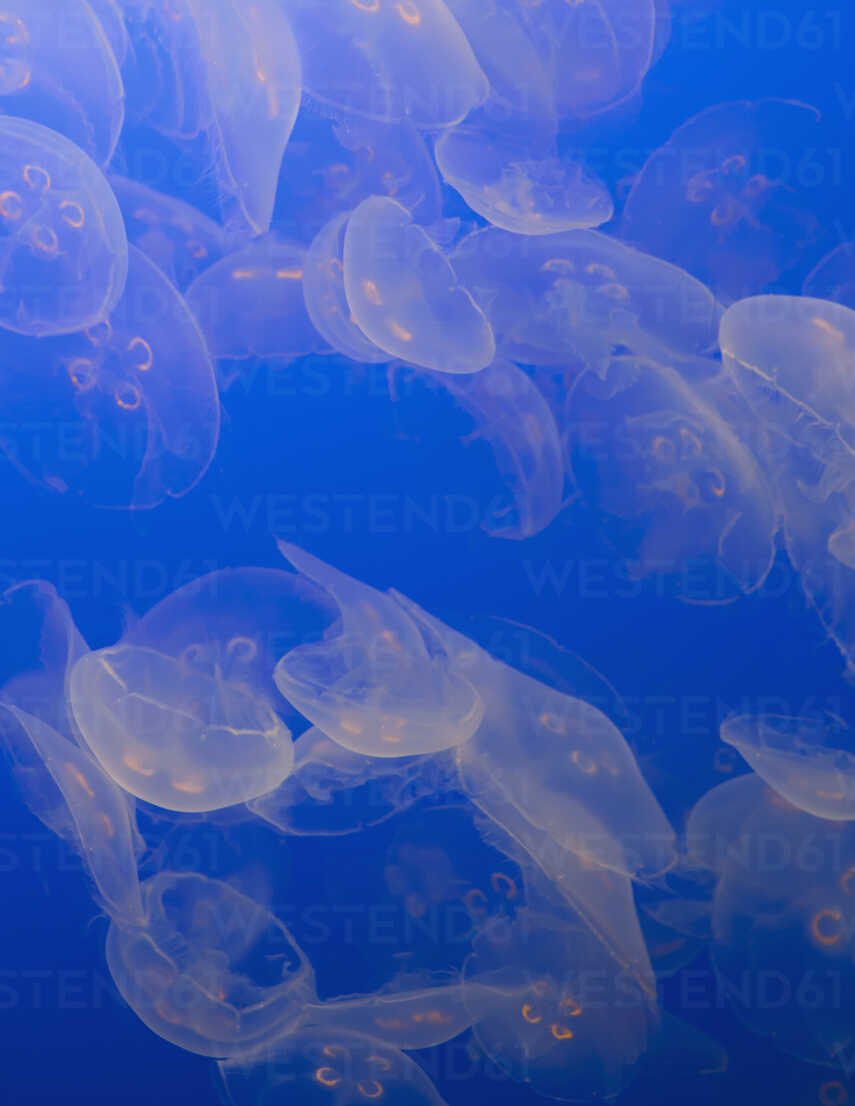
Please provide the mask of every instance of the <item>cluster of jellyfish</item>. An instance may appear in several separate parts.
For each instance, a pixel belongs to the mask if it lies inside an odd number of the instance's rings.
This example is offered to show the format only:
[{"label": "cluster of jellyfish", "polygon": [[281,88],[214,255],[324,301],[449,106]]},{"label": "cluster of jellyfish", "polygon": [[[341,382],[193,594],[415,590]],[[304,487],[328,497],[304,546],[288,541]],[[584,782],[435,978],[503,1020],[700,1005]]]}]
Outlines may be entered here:
[{"label": "cluster of jellyfish", "polygon": [[[525,542],[581,498],[604,520],[638,576],[675,569],[700,552],[723,568],[735,596],[758,591],[782,550],[850,673],[855,669],[855,252],[846,243],[818,261],[801,288],[769,291],[816,240],[816,217],[770,146],[810,151],[819,116],[808,104],[772,99],[719,103],[682,124],[617,197],[567,136],[630,126],[644,80],[667,46],[672,18],[693,0],[10,0],[0,15],[0,447],[19,478],[99,507],[143,510],[189,493],[216,456],[223,398],[250,364],[326,357],[331,367],[386,366],[392,403],[402,374],[471,415],[508,489],[508,507],[489,524],[493,538]],[[32,812],[79,853],[108,924],[105,960],[119,994],[153,1033],[215,1062],[232,1104],[440,1106],[444,1099],[413,1054],[467,1035],[505,1076],[550,1099],[611,1099],[659,1063],[723,1072],[727,1054],[714,1039],[663,1011],[657,986],[706,947],[740,1021],[781,1050],[829,1070],[821,1101],[836,1106],[848,1096],[837,1076],[855,1047],[855,739],[837,716],[733,715],[721,729],[751,770],[704,795],[682,826],[671,827],[622,732],[616,695],[582,662],[536,634],[510,650],[502,626],[450,626],[399,592],[375,590],[293,544],[278,542],[289,568],[225,568],[182,587],[129,624],[115,645],[90,650],[60,596],[43,580],[16,585],[3,596],[0,619],[30,628],[17,673],[1,690],[0,731],[15,777]],[[354,835],[408,813],[420,819],[425,847],[406,850],[380,874],[412,919],[440,900],[458,902],[466,932],[429,966],[399,962],[372,992],[331,994],[278,905],[265,855],[226,876],[174,863],[173,829],[215,824],[288,842]],[[212,193],[209,212],[152,186],[124,138],[130,133],[171,151]],[[438,824],[488,859],[478,872],[431,870],[430,834]],[[774,1004],[744,984],[767,972],[792,984]],[[775,865],[765,852],[770,839],[786,847]]]}]

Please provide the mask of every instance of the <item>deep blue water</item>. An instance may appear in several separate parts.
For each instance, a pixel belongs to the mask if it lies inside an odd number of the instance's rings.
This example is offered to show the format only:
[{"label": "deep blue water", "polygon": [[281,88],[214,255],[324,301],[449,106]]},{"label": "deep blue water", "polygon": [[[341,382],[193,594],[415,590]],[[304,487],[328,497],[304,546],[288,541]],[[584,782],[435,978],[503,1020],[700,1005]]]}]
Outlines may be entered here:
[{"label": "deep blue water", "polygon": [[[239,566],[285,567],[271,535],[282,537],[376,588],[394,587],[455,627],[492,616],[528,626],[579,654],[616,689],[625,704],[624,733],[654,794],[679,832],[692,805],[711,787],[747,767],[718,737],[719,722],[730,713],[804,714],[824,710],[852,719],[852,698],[838,650],[805,600],[797,573],[779,550],[773,570],[758,591],[727,603],[733,584],[721,569],[656,574],[628,581],[593,505],[573,504],[541,531],[520,541],[490,537],[480,525],[502,485],[484,442],[461,443],[469,425],[446,398],[427,393],[420,412],[390,399],[384,364],[356,369],[346,358],[309,356],[283,366],[258,360],[222,398],[222,423],[215,459],[190,493],[139,511],[103,509],[28,481],[7,459],[0,459],[4,524],[0,541],[0,590],[34,578],[52,582],[93,650],[117,641],[129,616],[141,615],[182,585],[210,571]],[[78,856],[30,812],[4,765],[0,825],[0,1103],[216,1103],[221,1093],[213,1063],[162,1040],[144,1027],[116,992],[104,959],[105,921]],[[715,103],[772,97],[809,103],[821,112],[815,140],[821,162],[841,170],[803,188],[797,202],[813,214],[820,230],[770,289],[795,295],[818,259],[853,236],[852,100],[855,29],[846,6],[710,2],[675,6],[672,37],[630,112],[559,137],[565,150],[585,149],[621,208],[625,182],[682,122]],[[409,840],[475,868],[497,860],[474,832],[465,833],[447,799],[430,815],[423,804],[354,837],[279,837],[268,828],[215,819],[186,831],[210,876],[266,872],[279,902],[303,912],[314,906],[334,907],[325,940],[302,933],[322,991],[326,996],[376,990],[390,977],[402,948],[429,970],[446,970],[427,921],[388,945],[368,933],[367,911],[393,899],[383,874]],[[713,1075],[655,1063],[621,1093],[620,1103],[714,1102],[843,1103],[855,1088],[844,1072],[800,1061],[744,1027],[717,997],[708,950],[701,946],[691,963],[660,985],[663,1008],[711,1034],[730,1054],[727,1073]],[[538,1096],[467,1050],[463,1039],[416,1054],[449,1105],[536,1102]],[[165,138],[140,125],[126,127],[115,156],[122,171],[180,156]],[[217,213],[215,190],[203,156],[198,174],[139,179]],[[5,621],[0,683],[16,673],[29,629]],[[460,216],[466,205],[446,186],[446,214]],[[165,833],[163,819],[142,814],[154,840]],[[280,211],[280,229],[291,235],[287,211]]]}]

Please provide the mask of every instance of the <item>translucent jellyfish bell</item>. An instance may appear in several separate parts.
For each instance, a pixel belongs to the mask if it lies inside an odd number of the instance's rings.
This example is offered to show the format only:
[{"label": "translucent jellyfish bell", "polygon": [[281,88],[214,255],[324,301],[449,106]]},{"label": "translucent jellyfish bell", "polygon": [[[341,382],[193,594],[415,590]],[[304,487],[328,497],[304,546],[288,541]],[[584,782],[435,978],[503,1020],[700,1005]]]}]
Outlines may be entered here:
[{"label": "translucent jellyfish bell", "polygon": [[315,632],[331,618],[316,615],[324,606],[324,594],[290,573],[259,569],[233,569],[204,576],[166,598],[138,622],[118,645],[83,656],[72,671],[69,697],[81,735],[106,771],[127,791],[158,806],[177,811],[210,811],[242,802],[272,790],[291,772],[294,757],[290,731],[283,719],[292,713],[278,694],[271,678],[276,658],[300,638],[304,628]]},{"label": "translucent jellyfish bell", "polygon": [[115,308],[124,290],[128,264],[127,240],[119,206],[102,173],[89,157],[65,137],[39,124],[22,119],[0,116],[0,225],[2,229],[0,261],[0,327],[30,336],[65,334],[97,324]]},{"label": "translucent jellyfish bell", "polygon": [[215,375],[203,339],[182,298],[158,267],[132,246],[125,292],[113,310],[101,321],[73,334],[44,337],[38,343],[0,329],[0,357],[5,385],[0,401],[0,444],[15,466],[38,482],[58,492],[78,494],[97,506],[151,508],[169,497],[182,497],[199,481],[211,462],[219,435],[220,410]]},{"label": "translucent jellyfish bell", "polygon": [[546,235],[574,229],[600,226],[613,216],[613,204],[606,187],[579,164],[547,155],[537,156],[511,142],[500,140],[464,126],[444,132],[434,147],[437,164],[445,181],[459,192],[470,208],[496,226],[517,234]]},{"label": "translucent jellyfish bell", "polygon": [[848,728],[835,718],[739,715],[725,720],[721,728],[722,740],[736,747],[754,771],[771,787],[796,807],[819,818],[842,821],[855,819],[855,755],[843,746],[851,743]]},{"label": "translucent jellyfish bell", "polygon": [[588,1101],[614,1098],[631,1080],[658,1022],[654,1002],[632,985],[587,927],[558,917],[524,910],[509,924],[501,920],[489,923],[476,935],[472,954],[464,970],[464,998],[474,1019],[474,1036],[487,1054],[510,1077],[546,1097],[563,1101]]},{"label": "translucent jellyfish bell", "polygon": [[304,1006],[315,995],[312,967],[286,927],[264,906],[221,881],[198,874],[163,871],[142,884],[146,923],[133,926],[113,921],[107,934],[106,953],[109,970],[122,997],[148,1028],[166,1040],[196,1054],[211,1057],[230,1056],[292,1032],[303,1018]]},{"label": "translucent jellyfish bell", "polygon": [[20,118],[31,119],[64,135],[100,165],[108,164],[113,154],[124,121],[124,93],[116,56],[102,24],[86,0],[12,0],[0,14],[0,110]]},{"label": "translucent jellyfish bell", "polygon": [[440,127],[454,125],[488,96],[488,83],[462,30],[442,0],[291,0],[287,8],[302,53],[305,93],[334,111],[361,115],[380,122],[394,122],[408,116],[418,127]]},{"label": "translucent jellyfish bell", "polygon": [[453,373],[475,373],[493,361],[495,346],[491,326],[466,289],[461,286],[449,261],[402,205],[388,198],[372,197],[362,202],[350,216],[345,234],[343,258],[345,290],[349,307],[357,324],[369,340],[392,356],[437,371]]},{"label": "translucent jellyfish bell", "polygon": [[810,297],[830,300],[855,309],[855,243],[849,241],[836,247],[820,260],[805,280],[802,289],[802,295]]},{"label": "translucent jellyfish bell", "polygon": [[327,591],[339,609],[339,618],[320,641],[302,645],[286,653],[276,666],[275,681],[282,695],[327,736],[351,751],[377,757],[398,757],[435,752],[466,742],[480,725],[483,707],[479,696],[467,679],[453,669],[437,635],[422,631],[393,598],[345,575],[287,542],[279,541],[279,549],[294,567]]},{"label": "translucent jellyfish bell", "polygon": [[591,372],[580,375],[572,386],[566,404],[564,432],[570,473],[577,488],[583,493],[587,479],[593,487],[592,500],[604,513],[629,521],[630,548],[625,555],[638,575],[682,568],[698,557],[712,558],[728,570],[741,591],[750,592],[761,586],[772,566],[778,521],[774,496],[760,466],[716,402],[724,382],[734,389],[729,379],[689,382],[667,364],[620,356],[610,363],[602,380]]},{"label": "translucent jellyfish bell", "polygon": [[231,1106],[273,1106],[290,1098],[304,1106],[359,1106],[377,1099],[387,1106],[445,1106],[445,1102],[421,1067],[402,1052],[366,1035],[332,1029],[303,1029],[282,1039],[267,1049],[233,1056],[218,1065]]}]

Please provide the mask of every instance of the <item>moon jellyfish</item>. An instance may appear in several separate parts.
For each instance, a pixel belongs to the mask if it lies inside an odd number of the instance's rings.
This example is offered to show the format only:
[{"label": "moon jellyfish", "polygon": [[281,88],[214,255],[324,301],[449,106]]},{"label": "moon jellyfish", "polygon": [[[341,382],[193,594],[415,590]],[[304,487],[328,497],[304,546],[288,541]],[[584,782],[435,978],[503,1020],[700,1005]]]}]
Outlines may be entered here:
[{"label": "moon jellyfish", "polygon": [[766,805],[775,798],[775,793],[755,773],[748,773],[715,786],[698,801],[690,811],[685,830],[686,853],[690,862],[720,875],[733,856],[738,856],[739,838],[743,825],[755,810]]},{"label": "moon jellyfish", "polygon": [[305,93],[335,112],[355,113],[380,122],[395,122],[407,116],[420,127],[441,127],[455,125],[488,96],[488,83],[462,30],[442,0],[290,0],[288,10],[302,55]]},{"label": "moon jellyfish", "polygon": [[630,1082],[658,1022],[654,1002],[627,978],[587,927],[553,916],[524,911],[509,925],[501,921],[487,924],[476,936],[472,954],[464,969],[464,996],[474,1020],[474,1036],[491,1059],[515,1081],[527,1084],[540,1095],[563,1101],[586,1101],[614,1097]]},{"label": "moon jellyfish", "polygon": [[268,1048],[234,1056],[218,1064],[231,1106],[274,1106],[286,1099],[292,1099],[302,1106],[361,1106],[379,1098],[387,1106],[445,1106],[445,1102],[421,1067],[402,1052],[368,1036],[333,1028],[327,1029],[304,1029],[282,1039]]},{"label": "moon jellyfish", "polygon": [[436,143],[435,154],[439,169],[445,181],[459,192],[470,208],[496,226],[517,234],[546,235],[579,228],[595,227],[610,220],[613,213],[612,200],[604,185],[586,172],[582,166],[553,156],[533,156],[512,143],[494,139],[464,126],[444,133]]},{"label": "moon jellyfish", "polygon": [[134,180],[111,175],[109,181],[119,203],[130,242],[147,255],[180,290],[184,290],[207,268],[230,251],[230,238],[220,225],[179,199],[152,189]]},{"label": "moon jellyfish", "polygon": [[475,373],[493,361],[495,346],[491,326],[466,289],[461,286],[450,263],[422,228],[416,225],[407,209],[392,199],[372,197],[362,202],[350,217],[345,234],[343,260],[346,297],[355,322],[369,340],[392,356],[427,368],[450,373]]},{"label": "moon jellyfish", "polygon": [[294,768],[277,789],[247,802],[250,811],[283,833],[298,836],[338,836],[357,833],[387,820],[422,799],[434,795],[452,775],[452,768],[437,758],[425,757],[378,758],[353,752],[331,740],[317,728],[311,727],[294,742]]},{"label": "moon jellyfish", "polygon": [[124,121],[123,87],[117,61],[105,31],[86,0],[13,0],[0,14],[0,110],[13,116],[32,120],[63,134],[101,166],[110,162]]},{"label": "moon jellyfish", "polygon": [[593,486],[592,500],[604,513],[627,521],[630,539],[628,553],[636,575],[673,570],[700,556],[712,557],[725,567],[743,592],[759,588],[772,567],[777,522],[774,497],[756,460],[716,407],[716,390],[721,381],[698,381],[691,385],[669,365],[620,356],[611,362],[602,380],[590,372],[578,377],[568,394],[565,431],[570,471],[577,487]]},{"label": "moon jellyfish", "polygon": [[298,637],[300,627],[314,627],[314,614],[324,601],[323,594],[290,573],[259,569],[233,569],[211,574],[181,588],[148,612],[116,646],[93,652],[80,659],[71,673],[69,696],[75,720],[86,743],[107,772],[123,789],[157,806],[176,811],[208,811],[236,804],[273,790],[292,771],[294,756],[290,730],[282,719],[290,713],[271,681],[276,657]]},{"label": "moon jellyfish", "polygon": [[98,323],[116,307],[125,285],[128,262],[127,240],[118,204],[101,171],[79,148],[58,133],[28,120],[0,116],[2,151],[0,158],[0,243],[0,327],[21,334],[35,336],[69,333]]},{"label": "moon jellyfish", "polygon": [[393,598],[357,581],[290,544],[280,541],[279,549],[298,571],[322,587],[339,608],[339,616],[321,640],[300,645],[286,653],[276,666],[275,679],[281,694],[302,714],[329,737],[352,752],[378,757],[397,757],[441,751],[467,741],[479,726],[483,709],[480,697],[468,680],[454,669],[439,637],[429,626],[419,627]]},{"label": "moon jellyfish", "polygon": [[[278,358],[290,360],[319,350],[323,345],[307,314],[302,287],[306,251],[301,246],[269,236],[253,242],[209,267],[191,284],[186,293],[187,304],[197,321],[213,359],[233,362],[245,361],[254,358]],[[240,374],[231,370],[226,376],[226,385]]]},{"label": "moon jellyfish", "polygon": [[565,0],[543,0],[542,4],[519,4],[520,15],[552,80],[554,97],[559,117],[566,119],[582,118],[603,112],[630,98],[638,89],[652,61],[656,17],[654,0],[605,0],[567,4]]},{"label": "moon jellyfish", "polygon": [[802,296],[830,300],[841,304],[855,310],[855,242],[845,242],[838,246],[820,260],[805,280],[802,289]]},{"label": "moon jellyfish", "polygon": [[855,839],[850,823],[830,822],[799,811],[767,789],[765,801],[758,801],[740,828],[737,850],[725,864],[715,896],[713,915],[713,962],[732,1010],[753,1032],[771,1039],[777,1049],[808,1061],[834,1067],[843,1064],[855,1038],[855,973],[852,958],[852,934],[855,921]]},{"label": "moon jellyfish", "polygon": [[339,998],[322,1003],[309,1003],[306,1008],[306,1025],[325,1031],[349,1030],[365,1034],[391,1047],[412,1050],[434,1047],[452,1039],[470,1027],[473,1019],[464,1001],[464,986],[458,982],[413,987],[406,978],[394,988],[383,989],[373,994]]},{"label": "moon jellyfish", "polygon": [[725,720],[721,728],[722,740],[736,747],[754,771],[772,788],[799,809],[820,818],[839,821],[855,819],[855,755],[844,747],[851,742],[847,728],[836,718],[791,717],[771,715],[739,715]]},{"label": "moon jellyfish", "polygon": [[95,16],[109,44],[116,62],[121,69],[126,58],[129,46],[129,38],[122,11],[117,0],[86,0]]},{"label": "moon jellyfish", "polygon": [[652,154],[635,180],[624,209],[621,235],[640,248],[679,265],[710,286],[725,303],[759,291],[794,265],[819,231],[818,222],[795,186],[799,180],[795,167],[808,163],[811,174],[824,169],[812,161],[820,142],[814,133],[820,113],[805,104],[772,99],[720,104],[706,109],[679,127],[664,146]]},{"label": "moon jellyfish", "polygon": [[304,1006],[315,995],[311,966],[286,927],[266,907],[220,881],[197,874],[164,871],[142,883],[145,925],[126,925],[114,918],[107,933],[106,954],[108,967],[119,993],[144,1024],[159,1036],[191,1052],[215,1058],[237,1053],[293,1031],[303,1018]]},{"label": "moon jellyfish", "polygon": [[677,364],[715,351],[720,311],[709,289],[681,269],[637,251],[595,230],[579,230],[539,237],[512,234],[497,228],[486,228],[466,236],[450,255],[457,277],[483,309],[493,329],[499,356],[530,365],[586,366],[602,374],[615,352],[628,352]]},{"label": "moon jellyfish", "polygon": [[212,366],[203,339],[182,298],[157,267],[132,246],[126,289],[115,309],[100,322],[73,334],[43,338],[38,343],[0,330],[0,356],[5,384],[0,406],[0,444],[14,465],[34,480],[57,491],[79,494],[96,506],[150,508],[170,497],[182,497],[202,478],[213,456],[219,433],[219,400]]}]

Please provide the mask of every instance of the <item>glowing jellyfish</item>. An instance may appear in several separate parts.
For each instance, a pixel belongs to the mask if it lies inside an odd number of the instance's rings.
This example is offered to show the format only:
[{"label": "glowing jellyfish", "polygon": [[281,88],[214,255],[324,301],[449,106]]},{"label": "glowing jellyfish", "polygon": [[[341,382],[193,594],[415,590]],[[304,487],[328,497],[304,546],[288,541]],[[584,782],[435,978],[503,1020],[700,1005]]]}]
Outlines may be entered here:
[{"label": "glowing jellyfish", "polygon": [[737,851],[742,827],[753,811],[768,804],[774,798],[774,792],[755,773],[748,773],[715,786],[696,803],[689,814],[685,831],[686,852],[690,861],[715,873],[721,873]]},{"label": "glowing jellyfish", "polygon": [[488,96],[488,83],[463,32],[442,0],[294,0],[287,6],[303,59],[305,93],[335,112],[353,113],[381,122],[394,122],[408,116],[417,126],[430,127],[452,126]]},{"label": "glowing jellyfish", "polygon": [[809,297],[830,300],[855,309],[855,242],[845,242],[838,246],[820,260],[805,280],[802,289],[802,295]]},{"label": "glowing jellyfish", "polygon": [[765,801],[759,801],[741,824],[737,849],[724,866],[715,896],[713,914],[713,961],[719,977],[719,986],[734,1013],[754,1032],[772,1040],[776,1048],[811,1062],[837,1067],[844,1062],[855,1038],[855,1019],[852,1015],[855,986],[852,952],[852,936],[855,923],[855,838],[850,822],[830,822],[799,811],[768,789]]},{"label": "glowing jellyfish", "polygon": [[127,241],[118,204],[100,170],[76,145],[42,125],[13,117],[0,117],[1,154],[0,164],[0,224],[3,230],[0,257],[0,327],[25,335],[63,334],[96,324],[115,308],[124,288],[127,272]]},{"label": "glowing jellyfish", "polygon": [[368,995],[349,996],[320,1003],[309,1003],[306,1008],[306,1024],[324,1031],[349,1030],[365,1034],[391,1047],[413,1050],[432,1047],[450,1040],[470,1027],[473,1019],[464,1000],[463,984],[456,982],[415,987],[405,977],[403,981],[397,981],[396,986]]},{"label": "glowing jellyfish", "polygon": [[104,28],[86,0],[14,0],[0,12],[0,111],[37,122],[67,137],[100,165],[110,162],[124,121],[123,87],[118,65]]},{"label": "glowing jellyfish", "polygon": [[[417,370],[406,374],[403,388],[396,385],[402,373],[400,369],[391,392],[399,412],[417,428],[419,438],[438,451],[443,445],[442,440],[434,448],[431,433],[453,425],[457,410],[450,410],[451,404],[468,415],[466,434],[460,438],[467,448],[483,441],[491,454],[488,464],[498,472],[501,490],[491,499],[481,526],[489,535],[509,539],[523,539],[544,530],[556,516],[564,503],[565,468],[561,435],[554,415],[531,376],[512,362],[497,359],[483,371],[472,375],[430,374]],[[426,419],[425,389],[447,395],[449,402]],[[485,501],[488,482],[479,466],[477,487]]]},{"label": "glowing jellyfish", "polygon": [[548,235],[579,228],[595,227],[610,220],[613,213],[612,200],[605,186],[576,163],[550,156],[534,156],[510,142],[494,139],[465,127],[444,132],[434,149],[438,166],[446,182],[457,190],[472,209],[494,225],[514,233],[528,235]]},{"label": "glowing jellyfish", "polygon": [[258,569],[233,569],[203,576],[158,604],[128,632],[118,645],[87,654],[72,669],[69,695],[76,722],[87,745],[111,777],[127,791],[158,806],[177,811],[207,811],[243,802],[274,789],[291,772],[294,757],[290,730],[281,717],[290,714],[271,681],[275,660],[299,635],[299,627],[311,626],[324,595],[290,573]]},{"label": "glowing jellyfish", "polygon": [[474,1036],[491,1059],[515,1081],[526,1084],[543,1096],[564,1101],[587,1101],[614,1097],[629,1083],[657,1025],[655,1003],[622,974],[621,969],[586,927],[560,918],[524,910],[509,926],[502,922],[488,923],[477,935],[464,975],[464,998],[474,1018]]},{"label": "glowing jellyfish", "polygon": [[314,980],[310,965],[286,927],[264,906],[221,881],[197,874],[163,871],[142,884],[145,925],[125,925],[114,919],[108,932],[106,947],[107,965],[120,994],[144,1024],[159,1036],[191,1052],[210,1057],[224,1057],[267,1042],[294,1030],[302,1019],[304,1006],[314,996]]},{"label": "glowing jellyfish", "polygon": [[0,444],[15,466],[38,482],[57,491],[79,494],[96,506],[149,508],[169,497],[182,497],[201,479],[213,456],[219,433],[219,401],[213,369],[203,339],[182,298],[157,267],[132,246],[125,294],[105,320],[72,334],[41,339],[38,343],[0,330],[0,361],[6,383],[0,405]]},{"label": "glowing jellyfish", "polygon": [[817,817],[839,821],[855,819],[855,755],[844,747],[851,743],[846,726],[837,718],[790,717],[771,715],[740,715],[725,720],[721,728],[722,739],[737,748],[751,767],[771,787],[796,807]]},{"label": "glowing jellyfish", "polygon": [[227,255],[200,275],[186,291],[187,304],[199,324],[212,357],[219,360],[240,362],[255,358],[277,358],[291,360],[324,347],[307,314],[302,287],[306,251],[300,246],[271,236],[257,240],[237,251]]},{"label": "glowing jellyfish", "polygon": [[631,541],[627,555],[635,573],[668,572],[701,557],[712,558],[728,570],[741,591],[750,592],[761,586],[772,566],[777,519],[774,498],[761,467],[715,403],[722,381],[697,381],[692,384],[668,365],[619,356],[610,363],[603,379],[586,372],[575,381],[567,401],[565,432],[570,470],[576,487],[583,487],[593,468],[594,503],[606,514],[627,520]]},{"label": "glowing jellyfish", "polygon": [[230,251],[230,240],[225,230],[217,223],[177,198],[154,190],[136,181],[111,175],[108,180],[119,202],[130,242],[148,256],[180,290],[184,290],[199,274]]},{"label": "glowing jellyfish", "polygon": [[355,753],[331,740],[317,728],[311,727],[294,742],[294,766],[291,773],[276,790],[253,799],[247,804],[249,811],[284,833],[297,836],[337,836],[357,833],[387,820],[422,799],[437,793],[452,774],[452,768],[437,758],[425,757],[378,758]]},{"label": "glowing jellyfish", "polygon": [[389,198],[373,197],[362,202],[349,218],[345,235],[343,259],[345,291],[355,323],[373,343],[391,355],[434,370],[452,373],[475,373],[493,361],[495,347],[491,326],[466,289],[459,284],[452,266],[425,231],[416,225],[406,208]]},{"label": "glowing jellyfish", "polygon": [[[771,99],[711,106],[680,126],[665,145],[652,154],[636,179],[623,211],[622,236],[642,249],[681,266],[708,285],[725,304],[759,291],[796,263],[818,232],[819,223],[806,204],[795,166],[803,166],[806,153],[812,158],[820,144],[814,132],[820,115],[815,109],[795,102]],[[824,167],[810,161],[810,173],[824,173]]]},{"label": "glowing jellyfish", "polygon": [[121,69],[125,61],[129,45],[129,38],[122,11],[117,0],[87,0],[88,4],[95,16],[109,44],[116,62]]},{"label": "glowing jellyfish", "polygon": [[595,230],[579,230],[539,237],[512,234],[492,227],[471,233],[456,246],[450,257],[457,277],[483,309],[493,329],[499,356],[531,365],[557,365],[567,369],[579,364],[603,373],[613,353],[627,351],[654,359],[661,357],[677,362],[707,355],[716,349],[720,311],[709,289],[682,270],[633,249]]},{"label": "glowing jellyfish", "polygon": [[567,5],[565,0],[543,0],[542,4],[519,4],[520,15],[551,78],[557,111],[561,118],[585,117],[603,112],[628,99],[637,91],[652,61],[656,17],[654,0],[602,0],[596,3],[581,2]]},{"label": "glowing jellyfish", "polygon": [[483,707],[477,691],[450,664],[439,638],[426,627],[423,631],[392,597],[357,581],[290,544],[280,541],[279,549],[294,567],[328,592],[340,615],[321,640],[296,647],[284,655],[275,668],[276,684],[285,699],[328,736],[351,751],[377,757],[397,757],[437,752],[467,741],[480,724]]},{"label": "glowing jellyfish", "polygon": [[322,1029],[305,1029],[283,1038],[269,1048],[232,1057],[218,1064],[231,1106],[273,1106],[284,1098],[293,1098],[303,1106],[364,1106],[378,1100],[386,1106],[445,1106],[444,1101],[423,1069],[401,1051],[365,1035],[330,1028],[327,1032]]}]

